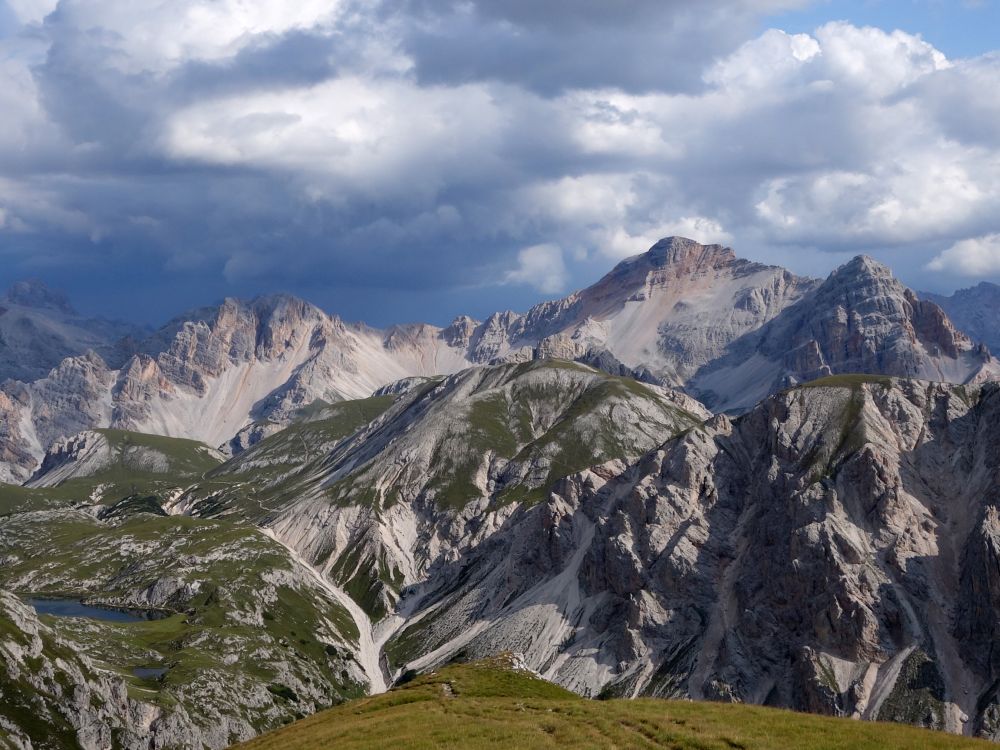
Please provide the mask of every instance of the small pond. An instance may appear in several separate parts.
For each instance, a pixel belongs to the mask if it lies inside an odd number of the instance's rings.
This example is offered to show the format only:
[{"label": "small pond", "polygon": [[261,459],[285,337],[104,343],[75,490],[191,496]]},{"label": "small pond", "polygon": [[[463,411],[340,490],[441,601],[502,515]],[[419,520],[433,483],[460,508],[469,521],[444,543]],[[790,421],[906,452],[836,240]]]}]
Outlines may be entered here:
[{"label": "small pond", "polygon": [[126,610],[88,605],[77,599],[57,598],[32,598],[27,601],[39,614],[45,614],[60,617],[79,617],[111,622],[130,623],[146,621],[161,618],[162,614],[154,611]]},{"label": "small pond", "polygon": [[164,667],[137,667],[132,670],[132,674],[137,678],[149,680],[158,680],[164,676],[167,673],[168,669]]}]

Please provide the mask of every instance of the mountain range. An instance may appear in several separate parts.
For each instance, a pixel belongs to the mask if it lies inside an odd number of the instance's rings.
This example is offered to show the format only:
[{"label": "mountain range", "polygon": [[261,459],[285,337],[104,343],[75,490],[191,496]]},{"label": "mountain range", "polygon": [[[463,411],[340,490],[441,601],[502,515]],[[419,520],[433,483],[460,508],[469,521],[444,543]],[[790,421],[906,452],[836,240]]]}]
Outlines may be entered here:
[{"label": "mountain range", "polygon": [[[290,423],[299,408],[365,397],[381,386],[409,377],[450,374],[475,365],[556,357],[590,362],[606,370],[684,390],[715,411],[742,411],[778,389],[827,375],[856,371],[958,383],[978,382],[1000,373],[1000,366],[981,343],[958,330],[936,303],[922,299],[895,280],[887,267],[860,256],[822,282],[798,277],[785,270],[738,259],[730,248],[667,237],[645,253],[623,261],[595,285],[560,300],[539,304],[524,314],[497,312],[481,322],[461,316],[445,329],[419,323],[381,330],[345,322],[301,300],[281,295],[245,301],[228,299],[218,306],[191,311],[140,339],[125,325],[79,320],[64,299],[35,283],[14,285],[0,320],[0,417],[0,479],[25,481],[54,441],[92,427],[110,427],[198,440],[232,453]],[[50,367],[42,377],[24,378]]]},{"label": "mountain range", "polygon": [[[100,348],[67,334],[53,347],[24,336],[0,361],[50,370],[34,379],[10,368],[0,391],[0,454],[9,484],[0,486],[0,696],[0,742],[15,747],[224,747],[318,710],[465,661],[514,652],[523,669],[588,698],[678,698],[760,704],[846,717],[899,722],[1000,740],[1000,431],[1000,364],[969,321],[962,312],[985,304],[916,294],[871,258],[858,257],[821,281],[740,259],[729,248],[670,237],[620,264],[594,286],[525,312],[379,330],[345,322],[288,295],[230,301],[183,315],[155,332],[83,321],[60,298],[32,283],[8,294],[15,319],[74,321]],[[74,599],[146,617],[133,624],[39,614],[25,600]]]}]

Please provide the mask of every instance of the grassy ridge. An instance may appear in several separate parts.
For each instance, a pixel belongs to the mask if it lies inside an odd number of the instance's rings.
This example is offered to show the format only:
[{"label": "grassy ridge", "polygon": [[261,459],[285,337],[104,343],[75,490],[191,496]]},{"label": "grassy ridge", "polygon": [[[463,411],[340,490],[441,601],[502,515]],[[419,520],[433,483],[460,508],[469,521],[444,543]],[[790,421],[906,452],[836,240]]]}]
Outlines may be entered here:
[{"label": "grassy ridge", "polygon": [[[200,477],[220,464],[220,459],[210,447],[197,441],[111,429],[96,429],[107,440],[111,451],[110,461],[92,473],[73,477],[54,487],[31,488],[13,485],[0,484],[0,516],[90,502],[95,490],[100,488],[104,503],[112,503],[131,495],[159,497]],[[161,466],[150,465],[147,460],[155,456],[163,461]]]},{"label": "grassy ridge", "polygon": [[420,750],[424,748],[669,748],[676,750],[755,750],[767,748],[794,748],[802,750],[883,750],[890,747],[911,750],[950,750],[992,747],[991,743],[902,726],[838,719],[758,707],[648,699],[629,701],[589,701],[527,674],[509,669],[500,660],[475,664],[451,666],[382,695],[354,701],[306,719],[239,746],[245,750],[309,750],[326,747],[356,750],[392,747]]}]

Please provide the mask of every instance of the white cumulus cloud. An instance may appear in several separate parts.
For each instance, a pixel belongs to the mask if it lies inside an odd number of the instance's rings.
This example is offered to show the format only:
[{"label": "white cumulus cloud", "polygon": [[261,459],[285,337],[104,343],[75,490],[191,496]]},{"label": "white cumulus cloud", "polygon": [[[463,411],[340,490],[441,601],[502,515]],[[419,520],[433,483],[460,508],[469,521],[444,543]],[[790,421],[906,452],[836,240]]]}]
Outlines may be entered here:
[{"label": "white cumulus cloud", "polygon": [[979,237],[961,240],[941,253],[928,264],[928,270],[973,277],[982,277],[1000,274],[1000,232]]},{"label": "white cumulus cloud", "polygon": [[553,244],[543,244],[523,248],[518,254],[518,266],[504,276],[506,283],[527,284],[546,294],[555,294],[565,290],[567,279],[567,273],[561,248]]},{"label": "white cumulus cloud", "polygon": [[[834,22],[807,33],[759,32],[762,13],[801,4],[800,0],[628,0],[628,12],[600,0],[530,3],[517,0],[307,0],[291,5],[273,0],[21,0],[10,4],[25,28],[0,40],[0,238],[16,236],[5,252],[11,270],[40,255],[68,268],[81,257],[155,277],[157,270],[196,268],[221,284],[340,285],[346,289],[477,289],[513,305],[590,281],[609,261],[640,252],[670,233],[729,245],[762,261],[802,260],[795,270],[821,272],[854,252],[880,253],[926,279],[938,269],[987,268],[1000,228],[1000,54],[949,61],[928,36]],[[936,249],[947,248],[930,270],[921,270]]]}]

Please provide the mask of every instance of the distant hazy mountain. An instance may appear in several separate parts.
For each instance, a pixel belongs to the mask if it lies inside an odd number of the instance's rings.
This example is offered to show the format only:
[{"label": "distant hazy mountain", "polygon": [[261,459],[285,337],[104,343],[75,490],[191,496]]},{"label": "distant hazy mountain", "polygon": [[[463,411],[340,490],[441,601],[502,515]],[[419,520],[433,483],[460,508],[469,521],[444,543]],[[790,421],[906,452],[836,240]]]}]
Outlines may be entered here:
[{"label": "distant hazy mountain", "polygon": [[1000,352],[1000,286],[986,281],[977,286],[959,291],[950,296],[922,293],[922,297],[938,304],[948,315],[957,327],[969,336],[973,341],[985,343],[994,352]]},{"label": "distant hazy mountain", "polygon": [[73,309],[65,295],[49,289],[39,281],[23,281],[14,284],[0,300],[0,382],[9,378],[24,381],[32,381],[44,376],[66,358],[93,350],[114,366],[119,366],[135,351],[135,340],[147,332],[141,327],[119,322],[84,318]]}]

